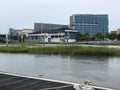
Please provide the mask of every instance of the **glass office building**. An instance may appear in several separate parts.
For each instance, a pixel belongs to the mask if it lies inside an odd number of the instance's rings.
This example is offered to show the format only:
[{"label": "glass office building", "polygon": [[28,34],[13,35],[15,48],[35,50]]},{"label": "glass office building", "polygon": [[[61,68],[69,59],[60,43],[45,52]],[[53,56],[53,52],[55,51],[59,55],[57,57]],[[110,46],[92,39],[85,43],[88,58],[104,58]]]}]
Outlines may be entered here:
[{"label": "glass office building", "polygon": [[96,35],[98,33],[102,33],[103,35],[108,32],[108,15],[106,14],[77,14],[70,16],[70,27],[71,29],[79,31],[80,34],[90,33],[88,34],[92,35]]},{"label": "glass office building", "polygon": [[34,23],[34,30],[37,32],[42,32],[50,30],[64,28],[68,28],[68,25],[64,25],[56,24],[42,23]]}]

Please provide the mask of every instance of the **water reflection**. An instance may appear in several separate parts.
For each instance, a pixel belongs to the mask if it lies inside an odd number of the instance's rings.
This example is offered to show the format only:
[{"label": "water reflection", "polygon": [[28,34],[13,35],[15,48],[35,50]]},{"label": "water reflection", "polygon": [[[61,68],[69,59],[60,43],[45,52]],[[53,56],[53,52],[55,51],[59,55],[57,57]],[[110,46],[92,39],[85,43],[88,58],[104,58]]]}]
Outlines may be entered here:
[{"label": "water reflection", "polygon": [[120,67],[120,58],[114,57],[115,58],[107,57],[81,57],[67,56],[63,56],[57,55],[59,56],[50,55],[52,56],[46,55],[39,55],[21,54],[5,54],[1,53],[0,56],[0,70],[8,72],[21,74],[34,76],[38,77],[42,77],[54,79],[69,81],[76,82],[82,82],[86,80],[89,80],[93,82],[93,84],[100,86],[102,86],[120,88],[120,83],[119,85],[120,79],[119,80],[120,72],[119,74]]}]

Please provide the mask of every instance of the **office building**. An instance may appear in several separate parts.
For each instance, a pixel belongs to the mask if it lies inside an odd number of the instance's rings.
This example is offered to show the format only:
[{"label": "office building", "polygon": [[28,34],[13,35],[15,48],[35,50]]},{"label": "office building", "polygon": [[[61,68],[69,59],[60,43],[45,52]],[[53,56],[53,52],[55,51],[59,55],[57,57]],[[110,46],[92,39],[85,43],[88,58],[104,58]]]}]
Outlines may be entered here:
[{"label": "office building", "polygon": [[68,26],[68,25],[55,24],[43,23],[34,23],[34,30],[37,32],[42,32],[54,29],[66,28],[67,30]]},{"label": "office building", "polygon": [[106,14],[75,14],[71,16],[70,17],[70,27],[71,29],[79,31],[80,35],[81,34],[89,33],[89,35],[95,35],[99,33],[103,33],[101,34],[105,35],[105,33],[108,33],[108,15]]}]

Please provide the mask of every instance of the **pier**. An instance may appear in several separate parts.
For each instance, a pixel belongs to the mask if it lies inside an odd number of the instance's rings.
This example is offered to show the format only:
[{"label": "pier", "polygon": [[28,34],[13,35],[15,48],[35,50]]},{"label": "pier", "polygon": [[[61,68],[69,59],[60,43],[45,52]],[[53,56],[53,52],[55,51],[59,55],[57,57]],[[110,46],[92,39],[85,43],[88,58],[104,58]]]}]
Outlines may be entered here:
[{"label": "pier", "polygon": [[6,73],[0,73],[0,90],[54,90],[58,89],[61,90],[74,90],[73,87],[73,85],[72,84],[68,84],[60,82],[50,81],[46,79],[45,81],[45,79],[41,79],[32,77],[29,77],[18,75]]},{"label": "pier", "polygon": [[26,76],[14,74],[2,72],[0,72],[0,90],[116,90],[118,89],[113,89],[98,87],[94,86],[82,85],[75,83],[68,82],[55,80],[46,79],[42,78],[38,78],[29,76]]}]

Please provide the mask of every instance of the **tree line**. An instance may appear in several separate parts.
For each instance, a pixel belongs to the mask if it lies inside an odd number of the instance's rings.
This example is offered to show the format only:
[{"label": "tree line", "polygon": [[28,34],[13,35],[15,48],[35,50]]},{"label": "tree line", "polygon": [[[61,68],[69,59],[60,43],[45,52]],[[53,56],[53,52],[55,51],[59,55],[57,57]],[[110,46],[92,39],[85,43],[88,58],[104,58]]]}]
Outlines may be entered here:
[{"label": "tree line", "polygon": [[[24,42],[26,37],[24,34],[21,38],[21,36],[17,36],[16,34],[16,36],[8,35],[8,39],[11,40],[16,40],[20,42]],[[6,34],[0,34],[0,40],[6,40]]]},{"label": "tree line", "polygon": [[91,41],[100,40],[104,40],[106,38],[112,40],[116,40],[114,39],[119,40],[120,40],[120,34],[112,33],[106,33],[103,35],[102,33],[98,33],[95,35],[91,35],[88,33],[82,34],[78,33],[76,37],[76,40],[79,41]]}]

